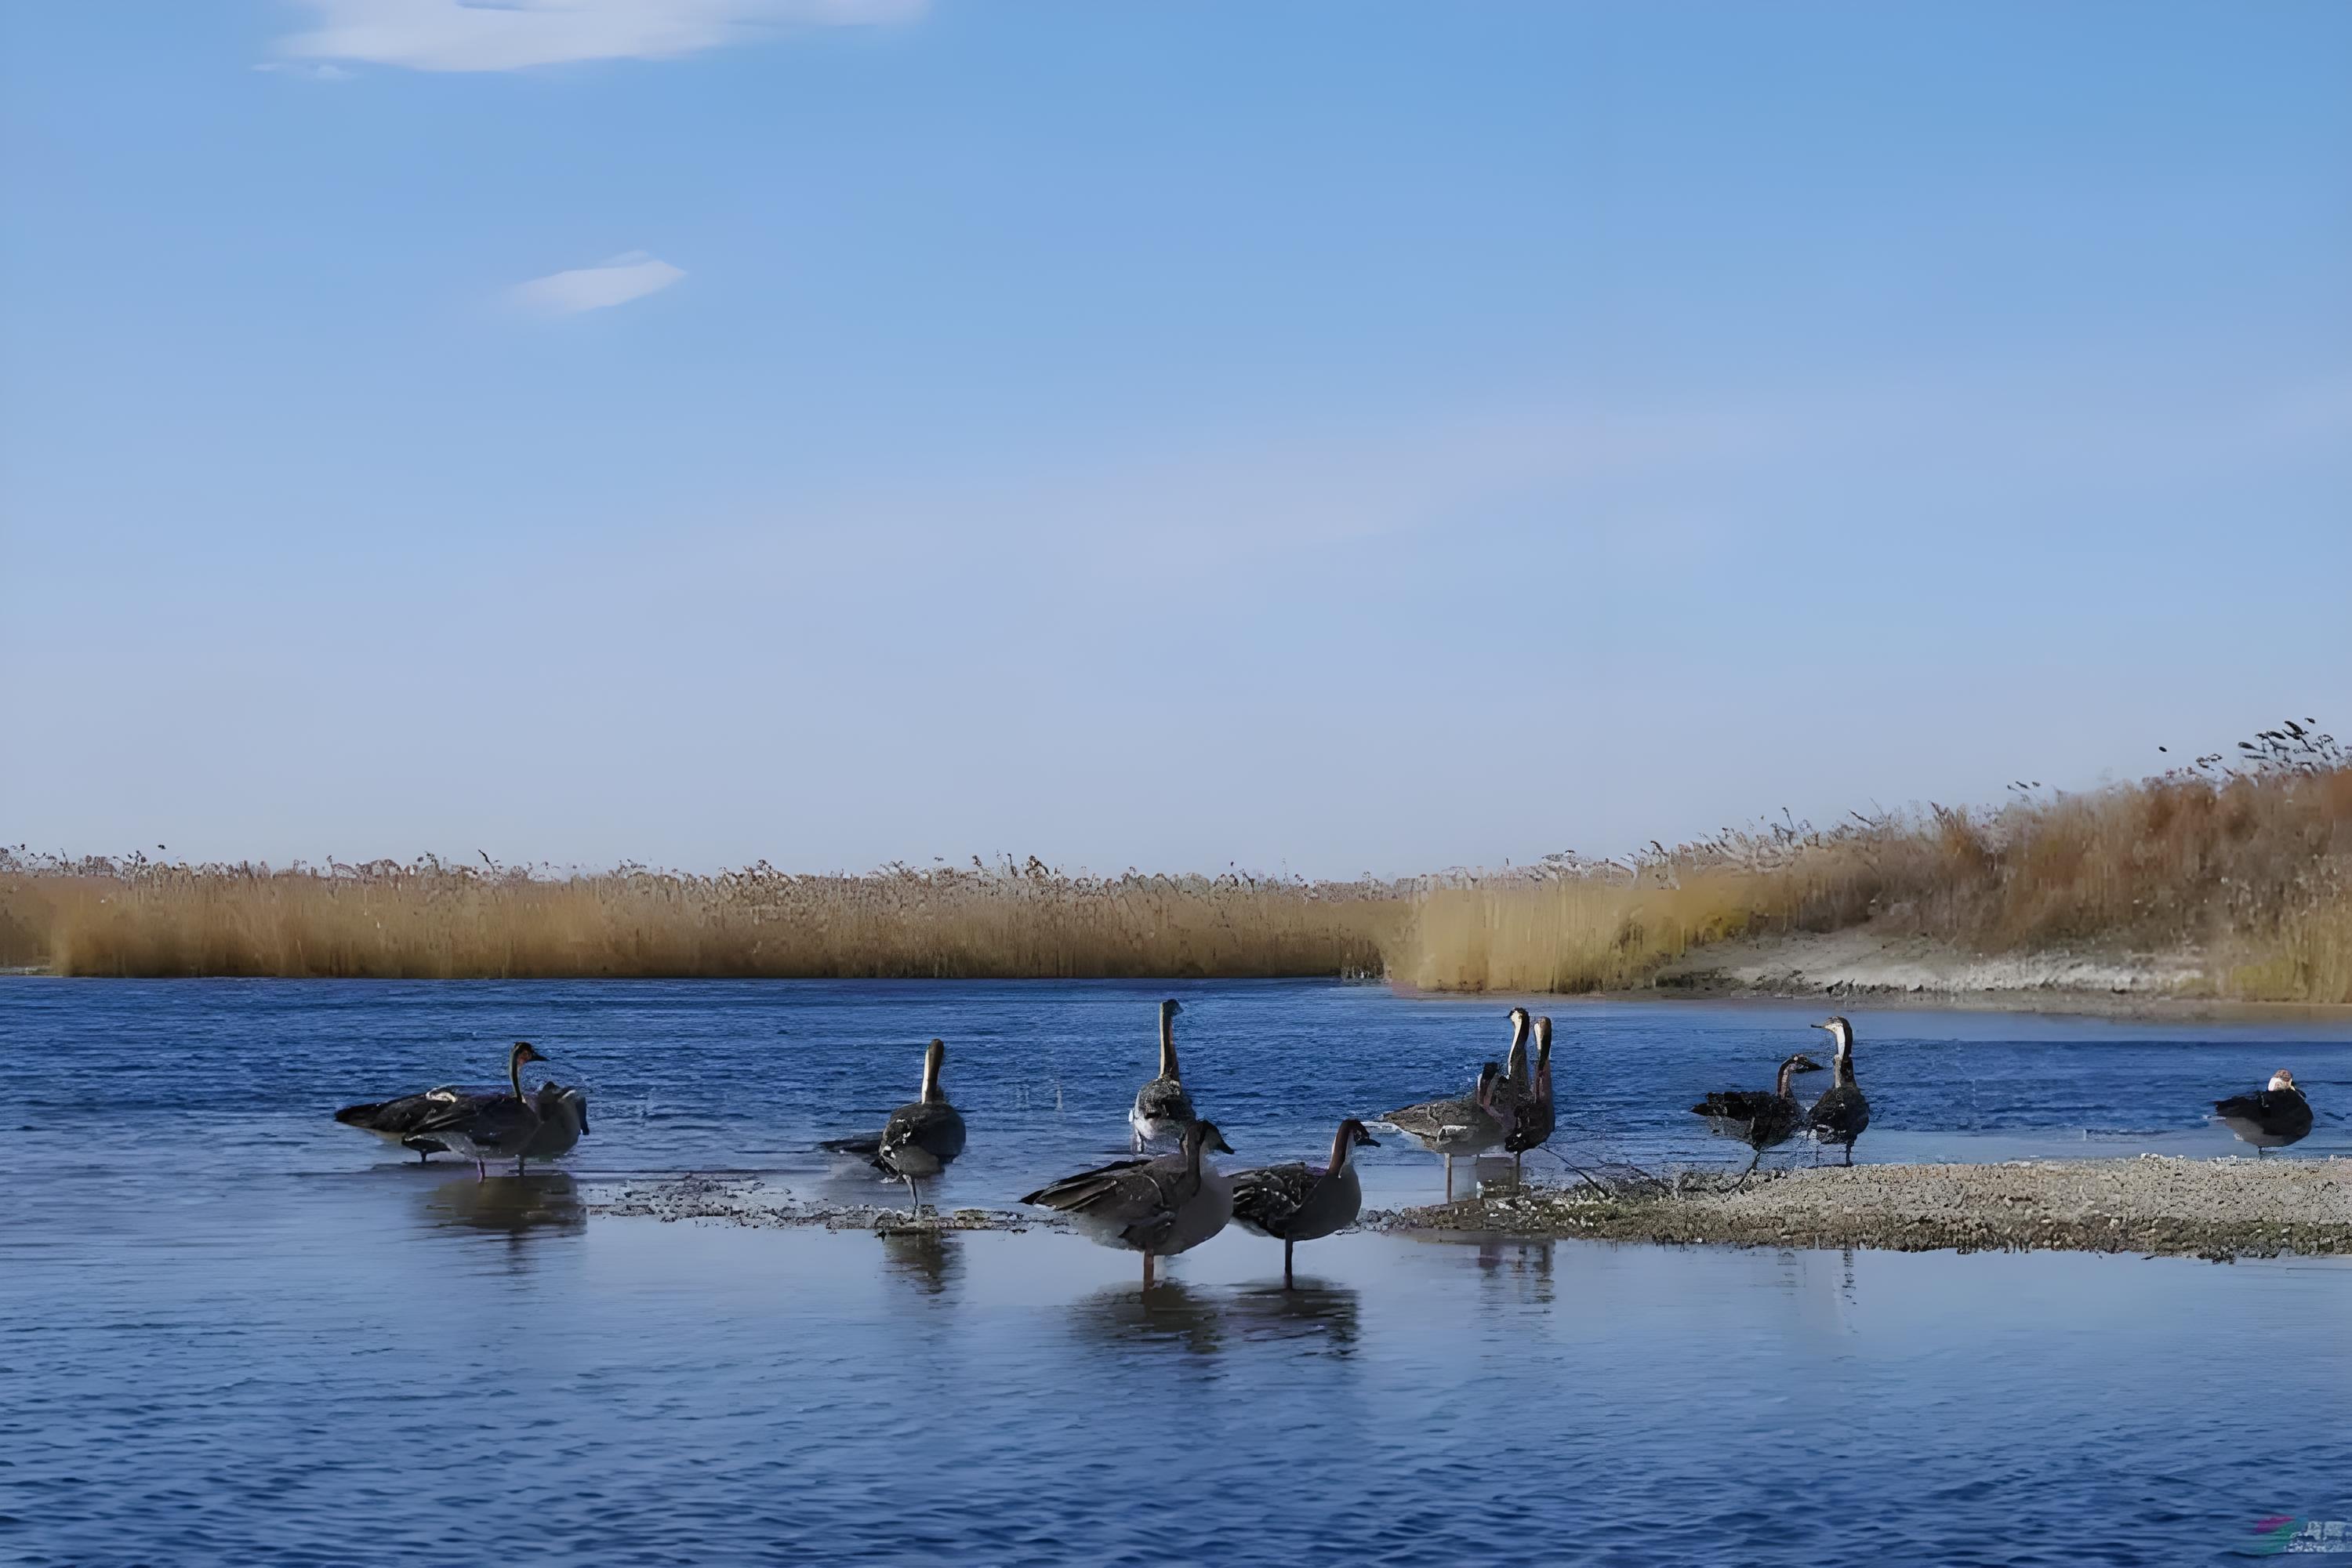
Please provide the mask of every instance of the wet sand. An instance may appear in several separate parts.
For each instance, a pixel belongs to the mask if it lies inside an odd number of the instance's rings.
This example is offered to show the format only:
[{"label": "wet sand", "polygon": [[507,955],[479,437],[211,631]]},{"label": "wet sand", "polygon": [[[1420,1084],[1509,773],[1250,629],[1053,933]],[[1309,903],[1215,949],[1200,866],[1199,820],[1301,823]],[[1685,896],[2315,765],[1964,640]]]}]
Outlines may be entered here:
[{"label": "wet sand", "polygon": [[2065,1250],[2228,1258],[2352,1254],[2352,1161],[2278,1158],[2195,1160],[2150,1154],[2122,1160],[1824,1167],[1759,1175],[1740,1190],[1716,1173],[1616,1181],[1415,1208],[1369,1217],[1367,1222],[1395,1228],[1662,1243],[1902,1250]]},{"label": "wet sand", "polygon": [[[1399,1232],[1777,1247],[2127,1252],[2214,1258],[2293,1255],[2352,1255],[2352,1161],[2275,1158],[2202,1160],[2148,1155],[2124,1160],[1830,1167],[1759,1173],[1742,1189],[1717,1173],[1678,1173],[1656,1179],[1620,1171],[1570,1188],[1540,1188],[1425,1206],[1366,1212],[1365,1228]],[[911,1217],[904,1207],[808,1201],[755,1178],[690,1177],[627,1186],[591,1205],[594,1212],[625,1217],[879,1232],[1058,1230],[1060,1221],[1023,1210],[964,1207]]]}]

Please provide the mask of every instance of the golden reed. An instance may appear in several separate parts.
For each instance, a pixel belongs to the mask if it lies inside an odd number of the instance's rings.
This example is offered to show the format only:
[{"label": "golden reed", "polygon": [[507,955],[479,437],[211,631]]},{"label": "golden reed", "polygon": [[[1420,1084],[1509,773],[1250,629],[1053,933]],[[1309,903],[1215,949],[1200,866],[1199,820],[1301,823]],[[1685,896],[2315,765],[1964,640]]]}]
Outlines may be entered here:
[{"label": "golden reed", "polygon": [[2068,796],[2027,790],[2000,810],[1929,809],[1821,831],[1790,822],[1602,862],[1560,858],[1527,869],[1339,883],[1247,877],[1070,876],[1037,862],[803,877],[766,867],[699,877],[629,867],[591,875],[553,875],[436,861],[284,868],[51,858],[0,851],[0,963],[80,975],[276,975],[331,977],[820,977],[978,978],[1370,975],[1431,991],[1578,992],[1640,987],[1664,965],[1713,942],[1863,926],[1990,953],[2084,947],[2199,952],[2214,995],[2352,1004],[2352,766],[2326,738],[2295,727],[2141,783]]}]

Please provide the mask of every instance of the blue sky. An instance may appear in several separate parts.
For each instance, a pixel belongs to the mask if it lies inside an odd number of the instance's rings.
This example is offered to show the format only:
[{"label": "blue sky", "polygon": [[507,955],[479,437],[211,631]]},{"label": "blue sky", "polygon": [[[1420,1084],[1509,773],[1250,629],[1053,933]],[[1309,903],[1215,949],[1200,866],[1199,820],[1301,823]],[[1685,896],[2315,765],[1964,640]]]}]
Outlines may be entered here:
[{"label": "blue sky", "polygon": [[268,0],[184,6],[77,0],[0,11],[5,212],[0,262],[0,836],[38,847],[308,859],[487,850],[503,859],[834,868],[1010,852],[1079,866],[1391,872],[1618,848],[1779,811],[1997,798],[2013,777],[2084,787],[2306,712],[2352,731],[2352,98],[2346,5],[1006,4],[982,0]]}]

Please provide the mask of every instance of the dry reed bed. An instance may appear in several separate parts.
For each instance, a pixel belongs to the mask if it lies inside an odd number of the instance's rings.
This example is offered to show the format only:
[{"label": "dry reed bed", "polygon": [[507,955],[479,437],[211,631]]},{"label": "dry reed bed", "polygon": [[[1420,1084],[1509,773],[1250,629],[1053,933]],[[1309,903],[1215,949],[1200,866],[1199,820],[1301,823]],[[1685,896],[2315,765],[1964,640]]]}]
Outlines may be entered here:
[{"label": "dry reed bed", "polygon": [[2352,1003],[2352,764],[2328,737],[2294,724],[2144,782],[2071,796],[2027,790],[1996,811],[1930,808],[1815,830],[1791,821],[1603,862],[1559,857],[1530,869],[1336,884],[1249,877],[1074,876],[1029,863],[799,877],[761,866],[707,878],[625,867],[605,874],[557,876],[436,861],[282,868],[57,858],[0,850],[0,962],[76,974],[478,977],[738,976],[1002,978],[1375,974],[1429,991],[1575,992],[1632,988],[1695,949],[1728,939],[1869,927],[1987,953],[2089,948],[2202,952],[2210,994],[2249,999]]},{"label": "dry reed bed", "polygon": [[1313,884],[1240,877],[1067,877],[1038,865],[969,870],[893,868],[867,876],[793,876],[763,866],[707,878],[628,868],[606,874],[557,877],[425,861],[321,868],[36,860],[20,853],[0,863],[0,959],[79,975],[280,975],[322,977],[1027,977],[1378,973],[1405,905],[1380,883]]}]

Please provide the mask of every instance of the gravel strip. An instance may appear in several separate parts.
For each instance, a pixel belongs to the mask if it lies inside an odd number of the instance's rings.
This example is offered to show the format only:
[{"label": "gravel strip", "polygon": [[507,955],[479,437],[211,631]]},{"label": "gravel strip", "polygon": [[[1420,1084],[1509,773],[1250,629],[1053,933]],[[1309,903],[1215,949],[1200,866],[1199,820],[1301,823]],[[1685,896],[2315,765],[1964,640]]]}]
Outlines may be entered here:
[{"label": "gravel strip", "polygon": [[670,1223],[684,1220],[721,1223],[757,1228],[817,1228],[873,1231],[881,1234],[952,1230],[1025,1231],[1034,1228],[1059,1228],[1055,1220],[1014,1212],[964,1208],[941,1214],[927,1205],[920,1219],[912,1218],[904,1207],[803,1203],[786,1187],[771,1185],[756,1177],[722,1177],[691,1173],[675,1180],[633,1184],[587,1204],[590,1213],[622,1217],[649,1217]]},{"label": "gravel strip", "polygon": [[2352,1159],[2231,1158],[2207,1161],[2146,1155],[2125,1160],[1812,1168],[1760,1177],[1742,1191],[1729,1191],[1719,1178],[1688,1173],[1659,1182],[1624,1181],[1601,1188],[1546,1189],[1366,1217],[1388,1228],[1660,1242],[1829,1248],[2068,1250],[2197,1256],[2221,1260],[2242,1256],[2352,1254]]}]

